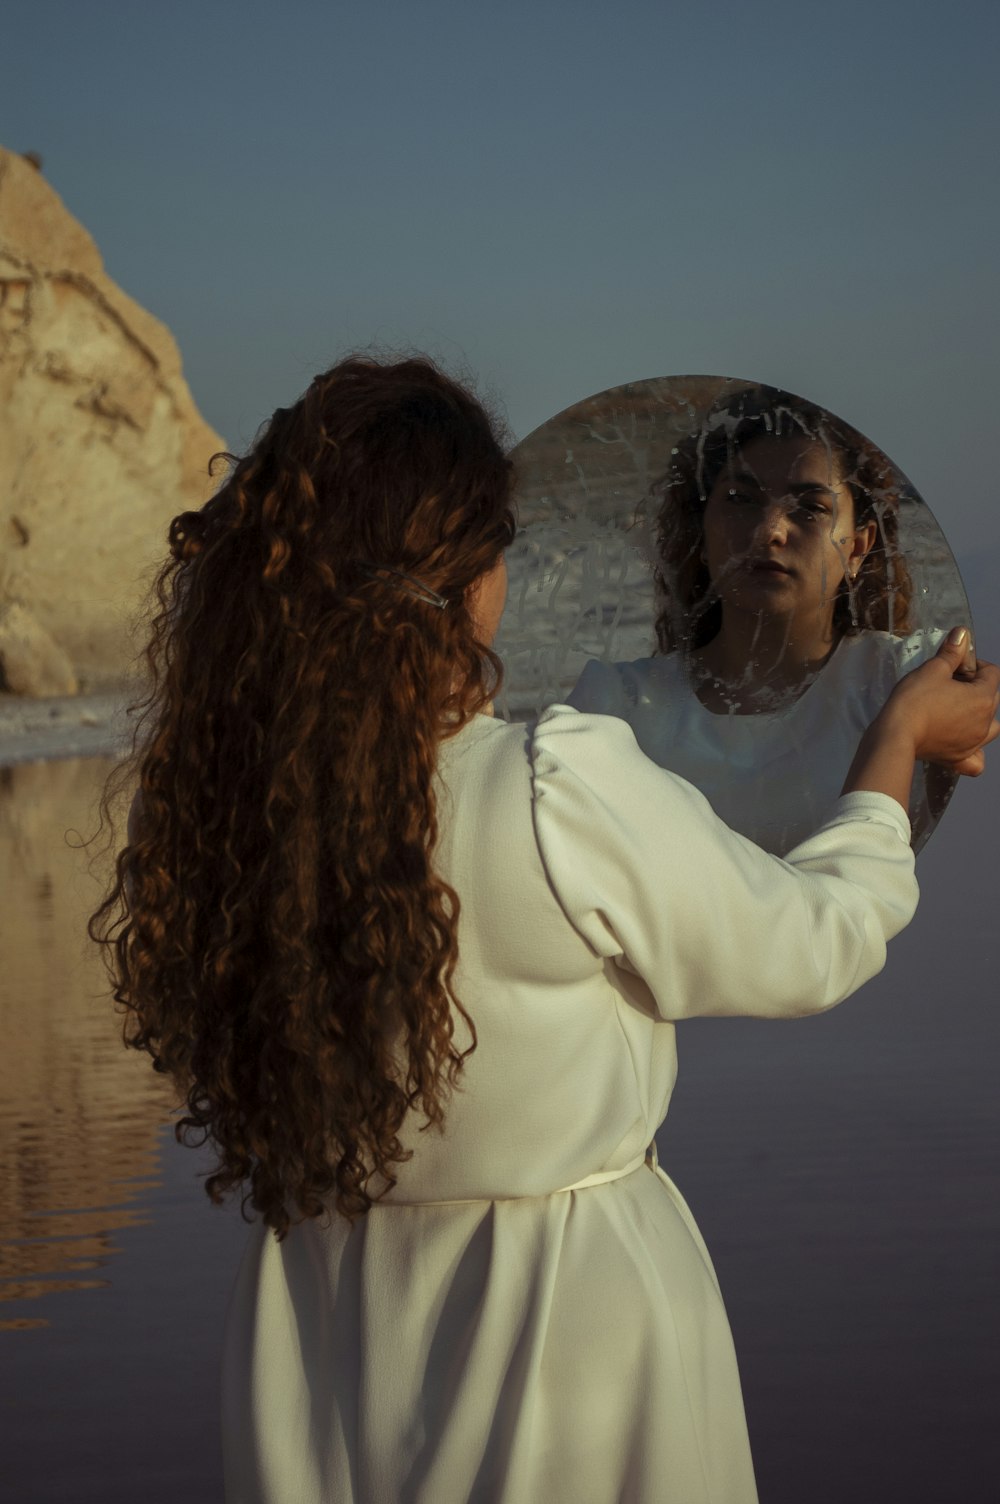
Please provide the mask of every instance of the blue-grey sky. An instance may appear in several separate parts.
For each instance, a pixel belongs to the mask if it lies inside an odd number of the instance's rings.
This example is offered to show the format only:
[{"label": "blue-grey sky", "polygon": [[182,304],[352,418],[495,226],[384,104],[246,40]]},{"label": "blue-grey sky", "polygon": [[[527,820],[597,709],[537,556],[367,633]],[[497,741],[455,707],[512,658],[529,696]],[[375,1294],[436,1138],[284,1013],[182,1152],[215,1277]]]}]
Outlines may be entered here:
[{"label": "blue-grey sky", "polygon": [[993,430],[1000,333],[997,310],[1000,9],[986,0],[715,3],[426,0],[177,1],[156,7],[123,0],[10,0],[4,5],[0,143],[43,154],[45,175],[98,241],[111,276],[174,330],[198,405],[232,446],[246,443],[259,421],[347,348],[372,342],[425,349],[472,372],[501,399],[517,437],[583,396],[625,381],[676,373],[720,373],[768,380],[824,403],[875,439],[919,486],[961,556],[1000,546]]}]

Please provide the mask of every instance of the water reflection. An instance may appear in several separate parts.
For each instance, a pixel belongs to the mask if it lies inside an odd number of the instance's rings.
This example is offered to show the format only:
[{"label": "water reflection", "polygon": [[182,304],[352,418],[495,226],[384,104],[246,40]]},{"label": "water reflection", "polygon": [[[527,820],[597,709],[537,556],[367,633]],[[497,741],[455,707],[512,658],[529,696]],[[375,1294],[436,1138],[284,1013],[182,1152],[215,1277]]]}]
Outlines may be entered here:
[{"label": "water reflection", "polygon": [[69,845],[96,828],[96,801],[110,762],[74,760],[0,767],[0,890],[5,895],[0,920],[0,1214],[0,1331],[45,1326],[50,1318],[45,1308],[20,1306],[61,1292],[100,1288],[108,1281],[96,1275],[116,1252],[115,1232],[149,1220],[143,1202],[155,1182],[157,1129],[171,1109],[170,1087],[152,1072],[147,1058],[125,1050],[99,955],[85,933],[86,920],[100,895],[100,873],[90,871],[88,854]]}]

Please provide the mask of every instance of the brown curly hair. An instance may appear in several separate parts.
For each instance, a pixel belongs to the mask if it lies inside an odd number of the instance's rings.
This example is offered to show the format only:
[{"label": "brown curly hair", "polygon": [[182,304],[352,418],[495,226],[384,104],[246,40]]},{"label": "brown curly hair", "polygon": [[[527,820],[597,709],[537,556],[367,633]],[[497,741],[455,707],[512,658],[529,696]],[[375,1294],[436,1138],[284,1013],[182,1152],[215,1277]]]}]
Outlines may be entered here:
[{"label": "brown curly hair", "polygon": [[[105,792],[103,814],[130,778],[139,786],[112,889],[90,920],[90,936],[103,946],[127,1042],[177,1082],[187,1110],[175,1127],[178,1142],[213,1145],[218,1159],[205,1187],[213,1203],[237,1187],[281,1240],[292,1223],[335,1208],[351,1220],[396,1183],[392,1167],[408,1158],[397,1134],[412,1107],[440,1131],[445,1102],[476,1039],[474,1024],[453,992],[459,896],[432,871],[437,824],[433,779],[439,741],[458,732],[500,687],[501,661],[477,636],[466,593],[496,563],[514,534],[510,466],[494,425],[476,398],[422,357],[391,363],[354,355],[316,378],[295,406],[278,410],[247,453],[204,509],[174,518],[169,536],[171,555],[157,575],[146,662],[153,687],[143,701],[132,755]],[[464,1052],[455,1048],[453,1005],[472,1037]]]},{"label": "brown curly hair", "polygon": [[710,411],[699,431],[682,439],[673,451],[668,471],[650,489],[657,508],[655,520],[656,567],[653,578],[662,604],[654,624],[660,653],[705,646],[721,628],[722,610],[702,558],[704,507],[719,475],[739,451],[760,436],[798,435],[824,444],[838,459],[841,479],[852,494],[857,526],[873,520],[877,527],[876,541],[851,584],[842,580],[834,602],[833,627],[837,638],[878,629],[903,635],[911,630],[910,609],[914,586],[898,546],[898,512],[907,483],[881,451],[850,426],[814,404],[781,389],[759,386],[740,390]]}]

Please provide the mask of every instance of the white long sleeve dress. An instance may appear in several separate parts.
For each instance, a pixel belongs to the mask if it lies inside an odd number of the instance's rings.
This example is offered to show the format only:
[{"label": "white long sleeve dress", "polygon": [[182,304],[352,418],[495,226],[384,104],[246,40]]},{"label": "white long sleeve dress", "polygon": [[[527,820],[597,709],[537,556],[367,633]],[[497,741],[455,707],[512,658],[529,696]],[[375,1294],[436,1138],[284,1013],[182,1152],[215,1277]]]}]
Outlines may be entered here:
[{"label": "white long sleeve dress", "polygon": [[[899,678],[937,652],[945,633],[926,629],[901,638],[885,632],[868,631],[841,640],[827,665],[800,697],[782,708],[760,714],[723,714],[706,709],[694,691],[681,655],[677,652],[627,663],[588,662],[567,701],[582,712],[613,715],[629,723],[642,750],[655,762],[694,783],[728,825],[772,853],[783,855],[808,836],[834,807],[861,736],[882,707]],[[922,764],[915,772],[908,810],[915,830],[924,839],[933,825]]]},{"label": "white long sleeve dress", "polygon": [[228,1504],[754,1504],[757,1497],[731,1332],[709,1255],[680,1192],[644,1154],[665,1116],[676,1076],[675,1021],[695,1015],[799,1016],[832,1007],[883,967],[886,941],[911,919],[917,897],[906,813],[889,797],[859,793],[841,800],[831,820],[783,861],[767,855],[722,824],[696,789],[646,759],[625,723],[555,705],[531,729],[479,716],[441,749],[439,870],[461,895],[457,991],[477,1026],[478,1042],[447,1110],[444,1135],[408,1124],[403,1138],[415,1150],[391,1196],[351,1225],[335,1214],[295,1226],[281,1245],[260,1224],[252,1230],[228,1312],[223,1365],[224,1450]]}]

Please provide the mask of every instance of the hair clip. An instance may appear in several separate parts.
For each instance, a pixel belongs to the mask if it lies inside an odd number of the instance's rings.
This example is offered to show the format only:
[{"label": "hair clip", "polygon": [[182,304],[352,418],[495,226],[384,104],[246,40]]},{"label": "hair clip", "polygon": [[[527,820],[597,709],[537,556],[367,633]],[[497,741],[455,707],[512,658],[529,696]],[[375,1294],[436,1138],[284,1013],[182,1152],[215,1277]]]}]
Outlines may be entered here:
[{"label": "hair clip", "polygon": [[417,578],[385,566],[365,563],[360,566],[372,577],[380,578],[386,574],[394,577],[384,582],[399,590],[439,609],[444,609],[450,603],[447,599]]}]

